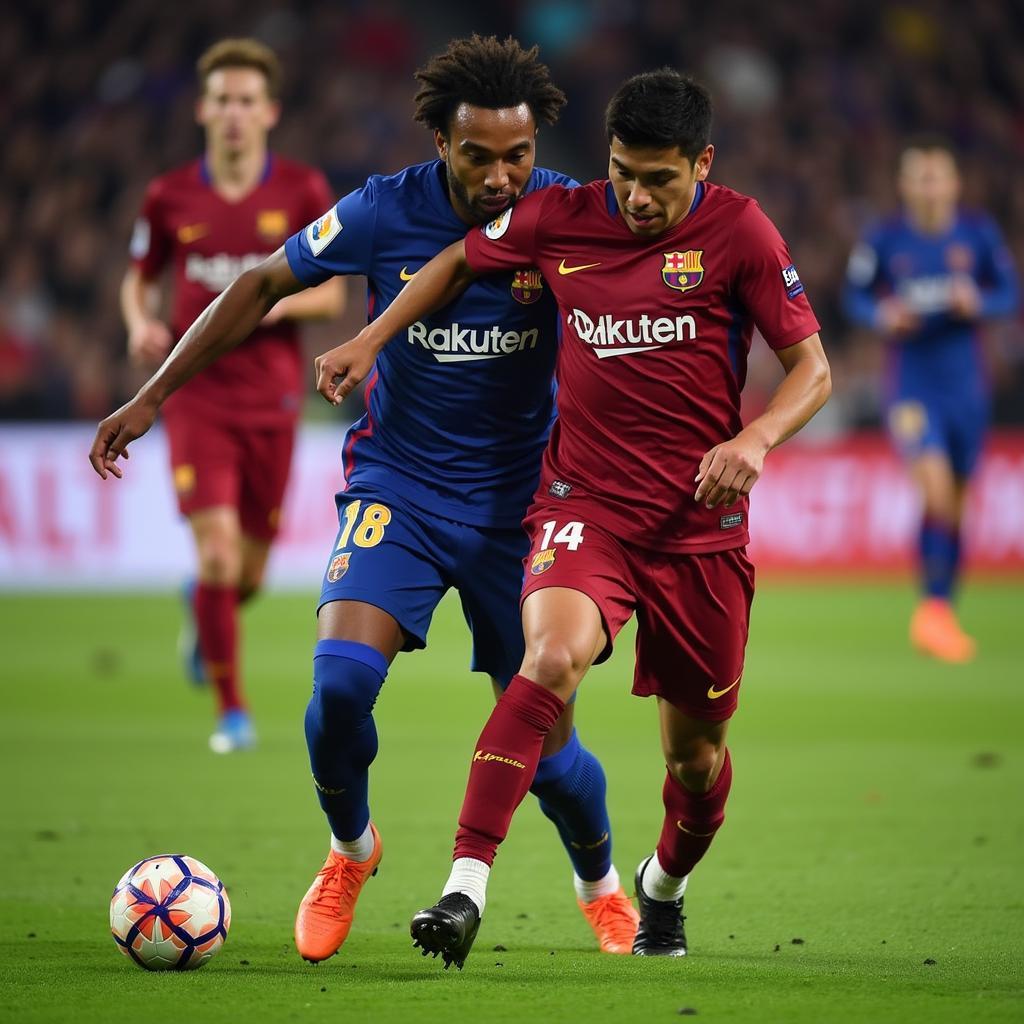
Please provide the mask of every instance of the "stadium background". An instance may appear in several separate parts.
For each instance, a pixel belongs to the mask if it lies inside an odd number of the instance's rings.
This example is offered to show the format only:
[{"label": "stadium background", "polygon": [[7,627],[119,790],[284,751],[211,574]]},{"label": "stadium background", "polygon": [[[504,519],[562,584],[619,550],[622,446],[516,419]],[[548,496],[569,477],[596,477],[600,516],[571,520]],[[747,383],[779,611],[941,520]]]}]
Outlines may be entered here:
[{"label": "stadium background", "polygon": [[[228,34],[253,33],[275,46],[285,64],[284,116],[271,141],[281,152],[323,167],[340,196],[376,173],[434,156],[429,134],[412,121],[413,69],[451,36],[477,29],[536,41],[571,99],[558,127],[541,134],[538,160],[588,181],[606,173],[603,104],[624,75],[662,62],[691,69],[711,84],[717,101],[715,179],[757,196],[788,240],[820,320],[833,371],[835,396],[801,439],[827,444],[879,426],[884,357],[879,339],[844,322],[838,299],[848,251],[866,220],[894,206],[894,164],[902,139],[923,128],[946,133],[961,152],[967,202],[993,211],[1024,266],[1024,45],[1024,8],[990,0],[969,8],[950,0],[887,4],[827,0],[810,10],[739,2],[705,5],[659,0],[619,4],[564,0],[485,4],[470,17],[456,4],[209,2],[116,4],[63,0],[7,12],[0,40],[0,119],[5,125],[0,177],[0,423],[95,422],[133,393],[143,377],[127,363],[117,298],[131,227],[147,180],[197,153],[202,138],[192,119],[195,57],[209,41]],[[35,434],[3,426],[3,446],[13,457],[0,462],[0,586],[89,581],[166,583],[188,548],[175,522],[159,455],[147,460],[153,477],[103,499],[75,464],[82,434]],[[794,523],[792,536],[758,537],[763,565],[902,567],[915,504],[884,442],[861,442],[801,465],[796,492],[777,457],[755,496],[786,515],[773,518],[772,533]],[[1010,433],[986,476],[996,489],[976,497],[971,538],[975,564],[1024,566],[1024,472],[1019,435]],[[279,549],[275,579],[295,584],[318,565],[324,516],[309,516],[324,485],[324,457],[341,428],[333,422],[301,464],[320,467],[312,479],[298,473],[289,511],[291,550]],[[1011,431],[1024,425],[1024,332],[1019,319],[985,328],[998,426]],[[162,563],[144,565],[112,536],[97,546],[100,524],[66,512],[70,504],[88,511],[100,499],[124,504],[122,518],[150,518],[169,539]],[[306,329],[310,355],[361,324],[364,293],[353,279],[345,325]],[[778,367],[765,346],[756,344],[744,401],[756,409],[774,384]],[[848,545],[822,559],[801,545],[809,514]],[[889,500],[865,490],[860,483],[884,472]],[[308,402],[307,419],[325,421],[334,415],[317,400]],[[112,573],[88,573],[101,551]],[[781,508],[775,494],[805,497]],[[149,499],[143,507],[129,501],[128,491]],[[358,401],[341,415],[357,416]],[[815,486],[823,471],[831,485]]]},{"label": "stadium background", "polygon": [[[920,661],[905,648],[915,501],[879,430],[883,358],[878,340],[845,324],[837,301],[848,250],[866,219],[893,206],[895,157],[905,135],[924,129],[945,132],[960,149],[967,201],[992,211],[1024,268],[1024,7],[1009,0],[704,4],[670,1],[499,0],[482,6],[412,2],[62,1],[5,8],[0,43],[0,669],[3,826],[0,830],[0,1007],[11,1020],[59,1019],[70,1004],[88,1021],[144,993],[150,1020],[259,1018],[460,1019],[453,1007],[499,1022],[518,1012],[539,1019],[657,1020],[696,1005],[707,1020],[1017,1020],[1022,993],[1012,954],[1020,947],[1022,726],[1020,618],[1024,557],[1024,328],[1020,318],[985,330],[999,425],[971,508],[970,563],[1002,577],[966,584],[964,620],[982,642],[979,662],[964,670]],[[428,650],[395,668],[379,709],[384,747],[374,778],[375,814],[393,845],[345,957],[311,976],[294,957],[287,932],[296,899],[323,850],[323,829],[309,791],[299,722],[306,697],[312,599],[332,525],[342,421],[312,399],[270,595],[248,614],[246,660],[263,745],[252,759],[211,763],[204,749],[207,707],[181,690],[172,644],[178,609],[170,591],[190,565],[186,533],[175,519],[159,433],[138,443],[126,481],[102,488],[84,459],[95,424],[141,382],[127,361],[116,299],[132,223],[147,179],[198,152],[202,138],[192,119],[195,56],[215,38],[253,33],[275,46],[285,66],[284,116],[271,145],[324,168],[340,195],[377,173],[434,156],[428,134],[412,122],[413,68],[453,36],[475,30],[535,40],[571,100],[559,126],[541,134],[538,161],[586,180],[604,175],[603,101],[629,72],[668,62],[702,75],[717,96],[715,179],[757,196],[790,242],[833,365],[835,396],[805,435],[774,455],[753,499],[759,565],[816,577],[762,585],[756,605],[744,711],[734,733],[742,773],[725,830],[691,899],[699,953],[681,977],[654,964],[638,985],[632,966],[590,955],[562,886],[565,868],[536,810],[523,811],[509,840],[479,956],[457,994],[408,952],[396,928],[437,887],[464,778],[464,754],[490,698],[468,679],[465,634],[453,601],[441,606]],[[105,897],[130,862],[167,846],[186,848],[227,875],[237,916],[228,952],[197,979],[130,979],[104,935]],[[629,872],[652,834],[659,774],[648,703],[624,699],[631,660],[628,639],[585,694],[588,737],[609,764],[622,870]],[[362,286],[353,280],[345,325],[307,331],[310,354],[362,323]],[[745,402],[756,409],[775,382],[774,359],[756,345]],[[422,735],[444,707],[442,741]],[[494,941],[510,947],[499,965],[489,956]]]}]

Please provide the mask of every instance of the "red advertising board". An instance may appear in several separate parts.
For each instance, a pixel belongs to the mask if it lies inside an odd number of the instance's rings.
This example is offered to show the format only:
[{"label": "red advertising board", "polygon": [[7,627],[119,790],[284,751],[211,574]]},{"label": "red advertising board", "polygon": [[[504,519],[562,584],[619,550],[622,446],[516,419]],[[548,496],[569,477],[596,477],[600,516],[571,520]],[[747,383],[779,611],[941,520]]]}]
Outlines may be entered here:
[{"label": "red advertising board", "polygon": [[[878,572],[904,571],[911,565],[920,513],[919,502],[905,468],[883,435],[865,434],[822,445],[791,443],[772,452],[751,498],[751,554],[758,568],[824,572]],[[965,526],[965,550],[969,567],[996,573],[1024,571],[1024,434],[1007,432],[992,436],[971,487]]]}]

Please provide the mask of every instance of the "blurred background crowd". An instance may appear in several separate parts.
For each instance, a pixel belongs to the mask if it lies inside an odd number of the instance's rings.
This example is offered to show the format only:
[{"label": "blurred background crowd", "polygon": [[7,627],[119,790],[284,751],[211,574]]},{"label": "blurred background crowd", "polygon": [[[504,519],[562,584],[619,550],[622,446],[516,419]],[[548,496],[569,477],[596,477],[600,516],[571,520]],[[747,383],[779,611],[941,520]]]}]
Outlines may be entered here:
[{"label": "blurred background crowd", "polygon": [[[896,206],[895,165],[901,142],[921,130],[946,134],[960,152],[967,204],[988,208],[1005,231],[1020,268],[1024,262],[1024,5],[1010,0],[911,0],[889,3],[819,0],[813,5],[679,0],[497,0],[478,7],[407,0],[308,0],[301,4],[263,0],[185,0],[169,5],[151,0],[57,0],[5,8],[0,54],[0,419],[99,419],[132,393],[142,378],[127,362],[117,299],[132,224],[149,178],[199,153],[203,137],[193,121],[196,58],[207,45],[223,36],[254,35],[273,46],[285,64],[284,115],[271,140],[276,151],[323,167],[340,196],[370,175],[433,157],[430,135],[412,121],[415,67],[455,35],[492,32],[536,43],[570,101],[559,125],[539,138],[539,162],[588,181],[606,174],[603,105],[624,76],[666,63],[693,72],[710,86],[716,99],[714,180],[756,196],[788,240],[822,326],[833,367],[836,395],[818,429],[836,432],[878,422],[883,358],[878,339],[854,330],[844,321],[839,299],[848,252],[866,222]],[[1024,424],[1024,321],[989,326],[985,340],[995,386],[997,423]],[[310,354],[362,322],[361,294],[353,282],[345,323],[309,331]],[[772,361],[762,345],[749,382],[754,401],[771,385]]]}]

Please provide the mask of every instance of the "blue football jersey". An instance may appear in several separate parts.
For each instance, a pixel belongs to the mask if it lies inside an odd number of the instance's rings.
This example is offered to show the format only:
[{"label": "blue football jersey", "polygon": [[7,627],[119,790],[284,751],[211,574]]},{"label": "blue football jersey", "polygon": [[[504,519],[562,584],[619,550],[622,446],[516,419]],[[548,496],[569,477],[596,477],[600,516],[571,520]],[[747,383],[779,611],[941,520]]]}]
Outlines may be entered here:
[{"label": "blue football jersey", "polygon": [[[393,338],[380,353],[366,387],[367,414],[346,433],[343,454],[346,481],[368,487],[455,521],[477,526],[518,526],[537,484],[541,458],[554,414],[553,372],[557,353],[557,310],[550,292],[536,268],[525,267],[515,272],[479,278],[453,303]],[[437,159],[388,176],[371,176],[365,185],[339,200],[331,211],[286,241],[286,255],[295,277],[311,287],[335,275],[362,274],[368,279],[368,319],[379,317],[411,277],[439,251],[465,236],[470,227],[457,217],[448,198],[444,164]],[[573,186],[575,181],[549,170],[534,168],[525,193],[555,183]]]},{"label": "blue football jersey", "polygon": [[1017,304],[1017,283],[1012,258],[994,222],[983,214],[959,212],[951,228],[939,235],[924,235],[902,214],[871,229],[850,256],[844,299],[847,313],[858,324],[878,328],[880,299],[896,294],[919,316],[920,324],[916,331],[893,340],[895,397],[938,395],[950,396],[984,392],[986,384],[976,337],[977,322],[960,319],[950,313],[950,287],[955,278],[967,275],[981,293],[980,319],[1009,315]]}]

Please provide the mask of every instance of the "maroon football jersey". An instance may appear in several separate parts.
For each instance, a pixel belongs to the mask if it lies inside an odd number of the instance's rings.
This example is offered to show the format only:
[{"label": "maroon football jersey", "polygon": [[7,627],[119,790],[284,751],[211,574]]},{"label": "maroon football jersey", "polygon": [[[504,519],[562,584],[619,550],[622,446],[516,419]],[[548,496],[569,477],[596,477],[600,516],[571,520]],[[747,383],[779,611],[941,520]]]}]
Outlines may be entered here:
[{"label": "maroon football jersey", "polygon": [[753,329],[756,325],[772,348],[784,348],[820,330],[781,236],[753,199],[718,185],[699,184],[690,212],[680,223],[657,238],[634,236],[620,216],[610,182],[600,181],[575,189],[554,186],[523,198],[505,215],[466,236],[466,253],[473,270],[483,273],[532,265],[539,268],[558,301],[563,330],[557,369],[559,415],[545,454],[538,498],[562,498],[569,516],[573,508],[626,542],[648,548],[685,553],[724,550],[746,544],[748,501],[710,510],[694,502],[695,477],[704,453],[741,430],[740,399]]},{"label": "maroon football jersey", "polygon": [[[147,189],[131,243],[131,256],[145,279],[155,279],[170,263],[174,272],[171,329],[178,339],[210,303],[243,271],[265,259],[296,231],[331,208],[334,197],[321,171],[272,155],[260,183],[240,201],[227,201],[214,190],[202,158],[155,178]],[[255,426],[272,425],[295,418],[299,411],[305,378],[295,324],[286,319],[271,327],[258,327],[247,340],[209,366],[172,395],[167,404],[200,416],[227,418]]]}]

